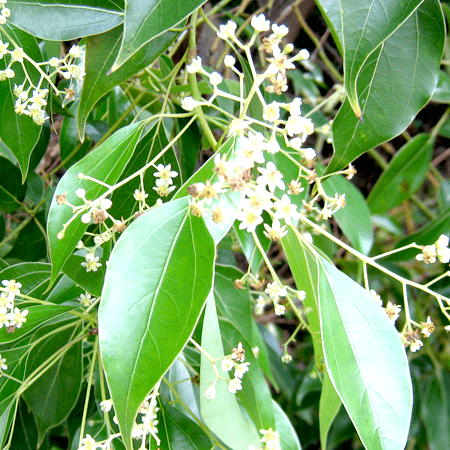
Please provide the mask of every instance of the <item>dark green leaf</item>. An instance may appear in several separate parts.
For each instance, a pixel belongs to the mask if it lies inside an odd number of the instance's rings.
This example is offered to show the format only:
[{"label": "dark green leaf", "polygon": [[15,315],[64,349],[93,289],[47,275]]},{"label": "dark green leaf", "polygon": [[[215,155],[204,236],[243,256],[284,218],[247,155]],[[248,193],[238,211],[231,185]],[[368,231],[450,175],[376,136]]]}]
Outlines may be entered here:
[{"label": "dark green leaf", "polygon": [[[187,130],[183,134],[177,143],[179,151],[178,153],[182,178],[184,180],[188,179],[194,173],[198,156],[201,146],[201,134],[197,122],[193,122]],[[186,126],[188,122],[189,118],[178,118],[175,123],[177,133]],[[177,109],[177,112],[185,112],[180,109]]]},{"label": "dark green leaf", "polygon": [[37,173],[33,172],[29,172],[27,179],[27,184],[26,199],[29,200],[32,204],[36,205],[42,200],[44,193],[44,184],[42,179]]},{"label": "dark green leaf", "polygon": [[67,169],[76,162],[86,155],[90,148],[92,143],[88,138],[81,144],[78,139],[78,135],[76,119],[72,117],[65,117],[62,124],[60,134],[60,153],[61,161],[64,161],[64,167]]},{"label": "dark green leaf", "polygon": [[105,274],[105,268],[103,264],[97,271],[86,272],[86,268],[81,265],[82,262],[85,262],[85,258],[77,255],[70,255],[63,267],[63,272],[86,291],[97,297],[101,297]]},{"label": "dark green leaf", "polygon": [[22,284],[21,292],[39,299],[42,297],[48,284],[51,268],[50,264],[39,262],[24,262],[8,266],[0,272],[0,280],[6,280],[14,279]]},{"label": "dark green leaf", "polygon": [[26,191],[26,185],[22,185],[22,177],[19,169],[7,159],[0,155],[0,211],[8,213],[13,212],[18,208],[25,197]]},{"label": "dark green leaf", "polygon": [[184,19],[205,2],[207,0],[192,0],[176,1],[175,3],[171,0],[157,0],[150,2],[143,0],[136,0],[132,2],[126,2],[124,24],[124,35],[121,44],[119,53],[114,63],[112,70],[115,71],[138,52],[143,46],[166,32]]},{"label": "dark green leaf", "polygon": [[35,450],[38,446],[38,432],[33,414],[29,411],[27,406],[23,400],[19,402],[16,420],[13,433],[13,437],[10,448],[13,450]]},{"label": "dark green leaf", "polygon": [[382,214],[388,211],[410,197],[422,184],[426,176],[432,155],[433,143],[428,135],[424,134],[419,134],[409,141],[397,152],[387,168],[382,174],[372,189],[368,198],[367,203],[372,214]]},{"label": "dark green leaf", "polygon": [[[109,385],[125,445],[131,449],[131,430],[139,406],[149,391],[168,369],[191,335],[212,285],[213,267],[215,248],[202,219],[192,216],[189,212],[187,198],[172,201],[142,215],[125,230],[112,252],[107,271],[99,313],[99,332],[102,356]],[[171,339],[166,338],[170,329]],[[152,361],[150,370],[147,361]]]},{"label": "dark green leaf", "polygon": [[327,368],[334,385],[365,447],[371,450],[400,450],[404,448],[408,434],[412,405],[412,387],[404,347],[397,331],[385,313],[368,292],[322,258],[320,262],[319,287],[320,309],[323,345]]},{"label": "dark green leaf", "polygon": [[102,33],[115,27],[123,22],[124,1],[102,0],[82,0],[55,2],[51,0],[32,0],[24,2],[23,0],[8,0],[8,6],[11,10],[9,21],[18,27],[42,39],[68,41],[81,37]]},{"label": "dark green leaf", "polygon": [[[0,110],[0,137],[16,157],[22,173],[22,181],[25,181],[27,174],[31,155],[34,148],[39,139],[42,127],[34,123],[30,117],[16,114],[14,110],[14,104],[16,97],[13,92],[15,84],[20,85],[24,83],[25,75],[21,65],[16,62],[11,66],[15,73],[15,77],[0,82],[0,97],[2,100],[2,106]],[[38,45],[36,38],[14,27],[7,24],[3,26],[7,32],[24,51],[32,59],[37,62],[43,61],[43,57]],[[29,77],[35,85],[39,85],[40,75],[30,63],[24,62]],[[4,70],[7,66],[8,61],[4,57],[0,61],[0,70]],[[0,39],[4,42],[9,42],[8,38],[0,31]],[[40,86],[45,89],[46,85],[45,80]]]},{"label": "dark green leaf", "polygon": [[55,196],[66,193],[68,202],[76,206],[82,205],[84,201],[75,195],[77,188],[83,188],[86,192],[86,198],[91,200],[96,198],[106,191],[106,187],[88,180],[80,180],[77,174],[82,173],[93,177],[111,185],[116,182],[133,154],[142,127],[142,123],[136,123],[125,128],[120,129],[97,148],[70,168],[60,181],[54,194],[48,217],[47,228],[52,264],[52,274],[51,283],[53,283],[57,275],[79,241],[82,237],[87,228],[87,224],[82,223],[80,217],[71,222],[67,228],[63,239],[58,239],[58,234],[62,231],[64,226],[73,216],[72,209],[66,205],[58,205]]},{"label": "dark green leaf", "polygon": [[[348,100],[345,101],[333,123],[334,156],[327,169],[328,173],[342,169],[357,157],[372,148],[400,134],[410,123],[420,109],[427,103],[433,92],[436,85],[444,41],[444,22],[439,2],[435,0],[425,0],[409,19],[376,50],[366,60],[358,78],[358,95],[362,109],[364,122],[360,122],[353,112]],[[361,23],[354,25],[360,27]]]},{"label": "dark green leaf", "polygon": [[[80,340],[79,342],[71,346],[58,361],[40,376],[24,393],[24,398],[27,404],[33,412],[39,432],[39,445],[41,444],[47,430],[59,424],[67,417],[77,401],[81,388],[83,376],[82,353],[82,344]],[[30,354],[27,364],[27,376],[44,362],[72,340],[74,336],[74,329],[68,329],[54,334]]]},{"label": "dark green leaf", "polygon": [[152,44],[141,49],[122,67],[113,73],[108,75],[108,72],[118,53],[123,31],[123,26],[119,26],[105,33],[92,36],[87,38],[86,51],[86,72],[77,119],[78,132],[82,141],[84,139],[85,131],[85,125],[89,114],[100,99],[117,85],[123,82],[147,66],[163,52],[164,52],[176,36],[176,33],[168,32],[153,41]]}]

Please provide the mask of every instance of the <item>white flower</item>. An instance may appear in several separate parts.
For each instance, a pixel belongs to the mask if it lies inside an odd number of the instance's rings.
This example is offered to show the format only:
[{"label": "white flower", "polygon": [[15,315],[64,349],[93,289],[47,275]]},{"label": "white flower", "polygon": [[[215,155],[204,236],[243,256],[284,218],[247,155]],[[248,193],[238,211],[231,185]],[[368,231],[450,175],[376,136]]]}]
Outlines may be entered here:
[{"label": "white flower", "polygon": [[109,412],[112,408],[113,404],[111,399],[107,400],[103,400],[101,403],[100,401],[100,409],[104,412]]},{"label": "white flower", "polygon": [[430,245],[426,246],[422,245],[422,253],[417,255],[416,255],[415,259],[419,261],[422,261],[426,264],[434,263],[436,260],[437,255],[436,251],[436,247],[433,243],[433,245]]},{"label": "white flower", "polygon": [[275,217],[277,219],[285,219],[286,224],[290,225],[293,220],[297,220],[300,218],[300,214],[298,213],[296,205],[292,204],[290,199],[288,195],[284,194],[282,197],[281,201],[276,201],[274,204],[275,210],[276,208]]},{"label": "white flower", "polygon": [[82,262],[81,265],[86,268],[86,272],[90,272],[91,271],[95,272],[99,269],[98,268],[102,266],[102,264],[98,262],[100,258],[95,256],[91,253],[87,253],[85,257],[85,262]]},{"label": "white flower", "polygon": [[223,359],[221,363],[221,367],[224,372],[228,372],[232,370],[234,366],[233,360],[226,358],[224,359]]},{"label": "white flower", "polygon": [[309,160],[313,160],[316,156],[316,153],[314,149],[312,148],[301,148],[300,151],[305,159]]},{"label": "white flower", "polygon": [[241,380],[237,378],[234,378],[230,380],[228,386],[228,390],[233,393],[236,394],[236,391],[242,389],[242,384]]},{"label": "white flower", "polygon": [[265,168],[262,167],[258,167],[258,171],[262,174],[257,179],[257,184],[265,186],[267,185],[270,192],[272,192],[277,188],[284,190],[285,188],[284,182],[282,180],[283,175],[277,170],[273,162],[268,162]]},{"label": "white flower", "polygon": [[265,222],[264,227],[265,228],[264,235],[265,235],[271,240],[275,242],[276,242],[282,239],[288,232],[286,229],[286,225],[282,226],[281,225],[279,220],[278,219],[274,219],[271,227],[267,224]]},{"label": "white flower", "polygon": [[0,327],[1,329],[4,325],[6,329],[7,328],[9,327],[8,310],[7,308],[2,306],[1,308],[0,306]]},{"label": "white flower", "polygon": [[274,311],[276,315],[280,316],[284,314],[286,309],[285,306],[277,303],[274,306]]},{"label": "white flower", "polygon": [[78,299],[80,302],[82,306],[87,307],[91,305],[96,299],[95,298],[91,299],[91,295],[88,293],[84,294],[80,294],[80,296]]},{"label": "white flower", "polygon": [[11,52],[11,57],[13,61],[22,62],[25,55],[25,54],[22,48],[18,47]]},{"label": "white flower", "polygon": [[83,55],[83,51],[80,46],[76,45],[73,45],[69,50],[69,55],[75,58],[78,58],[82,56]]},{"label": "white flower", "polygon": [[216,395],[216,390],[214,385],[212,385],[205,390],[204,394],[207,399],[213,399]]},{"label": "white flower", "polygon": [[105,210],[109,209],[112,205],[112,201],[110,199],[106,198],[105,198],[101,200],[100,203],[101,208]]},{"label": "white flower", "polygon": [[288,27],[283,24],[284,25],[278,26],[276,23],[272,24],[272,30],[275,35],[276,38],[279,39],[284,38],[282,37],[286,36],[289,31]]},{"label": "white flower", "polygon": [[183,99],[181,105],[182,108],[188,111],[191,111],[196,107],[202,104],[199,102],[193,99],[194,98],[189,96],[184,98]]},{"label": "white flower", "polygon": [[226,67],[230,67],[230,68],[234,66],[236,62],[236,59],[231,55],[226,55],[224,59],[224,64]]},{"label": "white flower", "polygon": [[249,362],[245,362],[238,365],[238,366],[235,370],[234,374],[236,378],[242,379],[245,373],[249,371],[248,365],[249,367],[250,363]]},{"label": "white flower", "polygon": [[21,328],[23,324],[27,321],[26,317],[28,314],[28,310],[26,310],[20,311],[19,308],[15,307],[13,312],[7,314],[7,318],[9,321],[9,326],[16,326],[16,328]]},{"label": "white flower", "polygon": [[263,153],[263,148],[264,150],[266,144],[264,136],[260,132],[254,133],[250,131],[247,137],[242,136],[238,138],[238,146],[235,152],[236,160],[236,164],[244,168],[252,168],[255,163],[263,164],[265,160]]},{"label": "white flower", "polygon": [[438,239],[435,244],[436,248],[436,254],[438,259],[443,263],[448,263],[450,259],[450,248],[447,248],[449,244],[449,238],[446,236],[442,234]]},{"label": "white flower", "polygon": [[6,362],[6,358],[2,358],[0,354],[0,370],[7,370],[8,368],[9,367],[5,364]]},{"label": "white flower", "polygon": [[209,75],[209,80],[210,82],[214,87],[218,85],[222,82],[222,77],[218,72],[214,72]]},{"label": "white flower", "polygon": [[0,39],[0,59],[2,59],[4,55],[8,53],[7,48],[9,45],[9,43],[3,43]]},{"label": "white flower", "polygon": [[52,67],[58,67],[60,63],[60,59],[55,57],[52,57],[49,61],[49,65]]},{"label": "white flower", "polygon": [[5,292],[8,294],[8,298],[12,301],[15,297],[16,295],[20,295],[20,289],[22,288],[22,284],[13,279],[11,280],[2,280],[2,285],[5,286],[6,290]]},{"label": "white flower", "polygon": [[309,59],[310,55],[309,51],[306,49],[302,49],[298,54],[296,59],[301,60],[305,60]]},{"label": "white flower", "polygon": [[0,15],[0,25],[2,25],[6,24],[6,17],[4,15]]},{"label": "white flower", "polygon": [[260,315],[264,313],[264,309],[266,304],[266,301],[263,296],[259,295],[256,301],[255,308],[255,313],[256,315]]},{"label": "white flower", "polygon": [[277,102],[275,100],[264,108],[263,115],[263,119],[269,122],[273,122],[277,121],[280,117],[280,109]]},{"label": "white flower", "polygon": [[219,38],[224,40],[230,38],[234,38],[235,36],[235,31],[237,27],[236,23],[230,20],[231,21],[228,21],[226,25],[222,24],[219,28],[219,33],[218,31],[217,35]]},{"label": "white flower", "polygon": [[136,201],[145,201],[145,200],[148,196],[148,195],[145,191],[141,191],[138,189],[136,189],[133,195]]},{"label": "white flower", "polygon": [[261,217],[262,211],[261,209],[257,210],[252,208],[249,208],[244,210],[237,213],[236,219],[240,221],[239,229],[245,229],[249,232],[255,231],[257,225],[263,222],[263,218]]},{"label": "white flower", "polygon": [[251,20],[251,26],[258,32],[264,32],[269,30],[270,28],[270,21],[266,19],[264,14],[261,14],[257,16],[253,16]]},{"label": "white flower", "polygon": [[171,170],[171,163],[166,166],[162,164],[158,164],[156,167],[157,171],[153,175],[157,178],[163,179],[167,181],[168,184],[173,184],[172,178],[176,177],[178,176],[178,172]]},{"label": "white flower", "polygon": [[86,438],[83,438],[81,441],[82,447],[81,447],[77,450],[96,450],[97,446],[96,442],[95,441],[90,434],[86,434]]},{"label": "white flower", "polygon": [[265,150],[270,153],[273,154],[274,154],[280,151],[280,147],[276,139],[273,137],[274,138],[270,138],[266,145],[266,146]]},{"label": "white flower", "polygon": [[284,297],[287,295],[287,289],[279,285],[277,281],[272,282],[274,283],[268,283],[266,288],[265,291],[271,298]]},{"label": "white flower", "polygon": [[83,199],[85,199],[86,192],[85,189],[80,188],[76,190],[75,195],[80,198]]},{"label": "white flower", "polygon": [[264,436],[261,438],[261,442],[266,443],[266,449],[270,449],[279,450],[281,449],[280,444],[280,437],[278,432],[273,430],[270,428],[266,430],[261,429],[260,432]]},{"label": "white flower", "polygon": [[418,339],[414,339],[413,342],[410,343],[410,349],[412,352],[416,352],[417,351],[423,346],[423,342]]},{"label": "white flower", "polygon": [[202,68],[201,62],[201,58],[202,57],[198,56],[192,60],[190,64],[186,66],[186,69],[188,73],[195,73],[199,72]]},{"label": "white flower", "polygon": [[306,137],[314,132],[314,125],[311,120],[298,115],[293,115],[291,114],[286,123],[286,130],[289,136],[293,137],[292,136],[300,134],[303,136],[301,138],[303,142],[306,140]]},{"label": "white flower", "polygon": [[281,361],[286,364],[291,362],[293,358],[292,357],[292,356],[287,353],[286,353],[281,357]]},{"label": "white flower", "polygon": [[4,73],[6,77],[6,78],[10,78],[10,79],[15,77],[15,73],[12,69],[8,68],[6,69],[5,69]]}]

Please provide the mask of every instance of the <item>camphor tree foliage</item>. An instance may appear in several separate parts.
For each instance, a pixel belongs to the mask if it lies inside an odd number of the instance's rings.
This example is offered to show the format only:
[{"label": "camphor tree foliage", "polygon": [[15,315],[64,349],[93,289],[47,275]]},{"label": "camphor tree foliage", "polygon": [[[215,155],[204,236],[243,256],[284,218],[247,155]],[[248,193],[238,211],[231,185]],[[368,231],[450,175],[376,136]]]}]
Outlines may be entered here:
[{"label": "camphor tree foliage", "polygon": [[[68,449],[281,450],[353,448],[379,450],[450,449],[450,285],[449,280],[450,186],[445,177],[446,138],[450,138],[450,122],[444,105],[450,102],[449,55],[444,19],[449,7],[436,0],[379,1],[317,0],[314,12],[307,20],[301,1],[286,2],[282,13],[269,3],[189,0],[182,1],[0,0],[0,448],[5,449]],[[198,41],[207,35],[208,55],[198,56]],[[364,169],[357,178],[353,162],[358,166]]]}]

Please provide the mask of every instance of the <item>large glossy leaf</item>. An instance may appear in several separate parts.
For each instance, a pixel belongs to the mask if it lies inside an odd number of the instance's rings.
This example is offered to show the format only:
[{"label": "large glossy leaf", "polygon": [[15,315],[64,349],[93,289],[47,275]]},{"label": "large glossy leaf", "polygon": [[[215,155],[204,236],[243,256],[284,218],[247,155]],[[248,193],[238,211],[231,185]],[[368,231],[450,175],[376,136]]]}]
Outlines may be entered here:
[{"label": "large glossy leaf", "polygon": [[408,365],[404,348],[398,333],[384,312],[368,292],[325,260],[320,259],[319,293],[322,336],[326,365],[332,381],[366,449],[375,450],[403,450],[406,443],[412,407],[412,388]]},{"label": "large glossy leaf", "polygon": [[[363,122],[359,121],[352,110],[349,100],[345,101],[333,123],[333,134],[334,156],[327,169],[328,173],[339,170],[368,150],[400,134],[410,123],[420,109],[427,103],[433,92],[437,82],[444,41],[444,24],[440,3],[435,0],[425,0],[406,22],[365,60],[359,76],[357,89],[363,115]],[[320,2],[326,11],[325,3],[336,5],[336,2]],[[339,33],[339,24],[334,23]]]},{"label": "large glossy leaf", "polygon": [[153,41],[152,44],[141,49],[122,67],[118,70],[111,74],[107,74],[118,53],[123,31],[122,25],[104,33],[88,37],[86,44],[86,62],[84,83],[79,106],[77,120],[78,133],[82,141],[85,135],[85,125],[88,117],[97,102],[106,94],[119,84],[125,81],[147,66],[163,52],[176,37],[176,33],[168,32]]},{"label": "large glossy leaf", "polygon": [[[233,450],[248,449],[249,445],[258,446],[259,438],[255,427],[248,418],[244,416],[237,402],[235,395],[228,391],[227,384],[229,377],[227,372],[220,371],[225,380],[219,379],[215,385],[216,391],[215,397],[211,399],[205,397],[204,393],[213,383],[216,376],[211,362],[202,354],[201,359],[200,382],[200,402],[202,418],[210,430],[224,443]],[[201,346],[214,359],[222,358],[224,353],[215,304],[213,296],[209,297],[205,310]]]},{"label": "large glossy leaf", "polygon": [[26,191],[26,186],[22,184],[22,178],[19,168],[3,156],[0,156],[0,210],[5,213],[9,213],[13,212],[18,208],[25,197]]},{"label": "large glossy leaf", "polygon": [[[78,342],[70,347],[65,353],[63,357],[32,384],[24,393],[24,398],[28,406],[33,412],[39,432],[39,446],[42,442],[46,431],[62,422],[67,417],[77,401],[81,388],[83,376],[82,351],[82,342]],[[52,336],[30,354],[27,364],[27,375],[33,371],[70,341],[73,337],[74,329],[68,329]]]},{"label": "large glossy leaf", "polygon": [[107,378],[126,448],[131,449],[131,431],[138,408],[149,391],[168,369],[191,335],[212,285],[215,248],[202,219],[193,216],[189,213],[187,197],[165,204],[142,215],[126,229],[114,248],[108,265],[99,313],[99,326],[100,346]]},{"label": "large glossy leaf", "polygon": [[337,4],[333,4],[334,8],[340,8],[340,31],[343,47],[344,82],[349,102],[357,117],[361,115],[356,87],[361,68],[369,55],[394,33],[419,5],[423,0],[407,0],[401,3],[394,0],[389,0],[381,2],[374,2],[370,0],[361,0],[356,3],[351,0],[342,0]]},{"label": "large glossy leaf", "polygon": [[[17,115],[14,110],[14,103],[17,97],[13,94],[15,85],[20,85],[24,83],[25,75],[21,65],[16,62],[11,67],[15,73],[15,77],[0,82],[0,97],[1,101],[0,116],[0,137],[16,158],[22,173],[22,183],[26,178],[32,152],[39,139],[42,127],[33,123],[32,119],[25,115]],[[36,38],[17,28],[7,24],[2,26],[18,45],[22,47],[25,53],[35,61],[40,62],[44,60]],[[24,63],[29,76],[35,85],[39,84],[40,76],[33,66],[25,61]],[[0,70],[5,70],[9,61],[5,57],[0,60]],[[10,41],[0,29],[0,40],[4,42]],[[42,82],[41,88],[46,88],[46,82]]]},{"label": "large glossy leaf", "polygon": [[47,228],[52,264],[52,283],[88,227],[82,222],[80,216],[71,222],[67,229],[63,239],[58,239],[57,235],[62,231],[64,224],[70,220],[73,215],[71,208],[66,205],[57,205],[56,196],[67,192],[67,201],[76,206],[82,205],[83,201],[75,195],[77,188],[83,188],[86,192],[86,198],[91,200],[96,198],[106,191],[105,187],[91,181],[78,179],[78,174],[82,173],[112,185],[117,181],[129,160],[132,156],[143,124],[137,123],[119,130],[97,148],[70,168],[60,181],[54,194],[48,217]]},{"label": "large glossy leaf", "polygon": [[164,33],[184,19],[207,0],[134,0],[126,2],[124,24],[124,34],[119,52],[113,66],[112,70],[115,71],[126,61],[135,55],[143,46]]},{"label": "large glossy leaf", "polygon": [[333,216],[341,229],[343,233],[357,250],[364,254],[369,254],[373,244],[374,238],[374,233],[370,218],[370,212],[366,202],[360,191],[349,181],[342,176],[338,175],[329,178],[322,184],[328,196],[334,197],[336,193],[340,195],[345,194],[346,202],[345,207],[338,210]]},{"label": "large glossy leaf", "polygon": [[397,152],[387,168],[382,174],[371,191],[369,196],[367,202],[372,214],[383,214],[399,204],[411,196],[421,185],[425,179],[432,156],[433,144],[428,135],[424,134],[419,134],[406,144]]},{"label": "large glossy leaf", "polygon": [[8,20],[15,25],[41,39],[69,41],[81,37],[102,33],[122,23],[123,19],[124,0],[69,0],[56,2],[52,0],[8,0],[8,6],[12,13]]}]

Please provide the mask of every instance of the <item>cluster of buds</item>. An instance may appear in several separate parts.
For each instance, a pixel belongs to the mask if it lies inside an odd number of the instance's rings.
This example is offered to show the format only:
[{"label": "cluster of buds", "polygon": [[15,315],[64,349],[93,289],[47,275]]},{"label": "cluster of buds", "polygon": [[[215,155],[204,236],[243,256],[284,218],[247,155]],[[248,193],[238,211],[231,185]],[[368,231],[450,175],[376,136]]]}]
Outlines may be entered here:
[{"label": "cluster of buds", "polygon": [[20,296],[21,283],[14,280],[4,280],[1,282],[4,287],[0,287],[0,328],[5,327],[9,333],[14,332],[17,328],[21,328],[27,319],[28,311],[27,309],[21,311],[15,304],[16,296]]},{"label": "cluster of buds", "polygon": [[[14,105],[15,114],[28,116],[38,125],[42,125],[50,117],[46,115],[47,96],[49,91],[45,86],[48,84],[52,87],[56,95],[64,95],[64,102],[73,100],[76,92],[81,85],[85,74],[83,66],[83,62],[76,64],[76,60],[81,60],[83,53],[82,49],[78,45],[73,45],[66,56],[62,59],[53,57],[48,61],[38,63],[34,61],[24,52],[23,48],[17,46],[13,49],[8,49],[10,42],[4,42],[0,40],[0,59],[8,58],[9,60],[4,70],[0,70],[0,81],[16,78],[16,73],[12,67],[15,63],[21,64],[24,80],[19,84],[15,84],[13,92],[16,98]],[[61,91],[51,82],[51,78],[58,73],[63,79],[70,80],[69,88]],[[7,19],[10,15],[10,10],[5,7],[6,0],[0,0],[1,9],[0,14],[0,25],[5,24]],[[32,80],[29,74],[30,70],[25,67],[25,61],[34,66],[40,75],[39,81],[36,83]],[[45,75],[40,66],[49,66],[49,73]],[[74,81],[77,85],[75,88]]]},{"label": "cluster of buds", "polygon": [[[245,348],[244,350],[240,341],[238,346],[232,350],[231,354],[222,359],[221,366],[222,371],[227,372],[227,373],[234,369],[234,376],[228,383],[228,390],[232,393],[236,394],[237,391],[242,389],[242,379],[245,373],[249,371],[250,362],[245,362]],[[206,398],[211,399],[216,396],[216,390],[215,386],[219,377],[216,377],[212,385],[205,390],[204,394]]]},{"label": "cluster of buds", "polygon": [[159,410],[157,406],[157,394],[150,394],[146,400],[142,403],[139,409],[138,413],[140,416],[140,422],[134,424],[132,431],[132,438],[144,440],[143,439],[150,434],[156,441],[156,442],[159,447],[160,441],[157,435],[158,431],[157,426],[159,422],[157,419],[157,414]]}]

